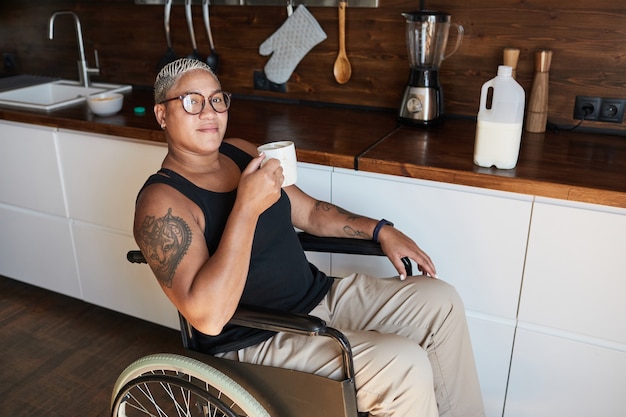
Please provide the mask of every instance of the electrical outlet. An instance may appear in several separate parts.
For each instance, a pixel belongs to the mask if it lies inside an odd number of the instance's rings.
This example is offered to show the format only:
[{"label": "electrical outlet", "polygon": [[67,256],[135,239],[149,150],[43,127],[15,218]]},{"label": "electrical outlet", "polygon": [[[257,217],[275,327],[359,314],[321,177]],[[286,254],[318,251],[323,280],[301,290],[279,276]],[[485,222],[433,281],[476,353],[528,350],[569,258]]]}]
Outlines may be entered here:
[{"label": "electrical outlet", "polygon": [[16,68],[16,62],[15,55],[12,53],[4,52],[3,54],[2,52],[2,57],[3,67],[6,72],[11,72],[15,70]]},{"label": "electrical outlet", "polygon": [[626,99],[607,98],[583,96],[576,96],[573,118],[578,120],[597,121],[615,123],[622,123],[625,110],[626,110]]},{"label": "electrical outlet", "polygon": [[600,112],[602,99],[598,97],[580,96],[576,96],[573,118],[579,120],[585,120],[594,121],[599,119]]},{"label": "electrical outlet", "polygon": [[267,79],[266,74],[262,71],[254,71],[253,76],[254,85],[254,89],[259,90],[278,92],[283,92],[283,93],[287,91],[287,87],[286,83],[280,84],[275,83]]},{"label": "electrical outlet", "polygon": [[603,98],[601,104],[599,116],[599,120],[605,122],[622,123],[624,114],[624,110],[626,105],[626,99],[621,99]]}]

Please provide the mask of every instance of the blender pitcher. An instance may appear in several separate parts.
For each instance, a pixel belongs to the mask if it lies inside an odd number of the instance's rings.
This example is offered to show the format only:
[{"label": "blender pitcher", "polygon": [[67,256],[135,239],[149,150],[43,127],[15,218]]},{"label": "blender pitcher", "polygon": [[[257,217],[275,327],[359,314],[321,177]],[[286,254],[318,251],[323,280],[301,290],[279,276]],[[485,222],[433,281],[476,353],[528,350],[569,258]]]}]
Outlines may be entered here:
[{"label": "blender pitcher", "polygon": [[[399,111],[398,120],[402,123],[425,126],[436,124],[441,120],[444,113],[443,96],[439,82],[438,70],[443,60],[455,53],[461,45],[464,32],[462,25],[451,23],[451,16],[444,12],[424,10],[401,14],[406,18],[406,38],[410,67],[411,67],[408,84],[405,89]],[[456,42],[453,49],[446,55],[446,49],[450,26],[456,27],[457,31]]]}]

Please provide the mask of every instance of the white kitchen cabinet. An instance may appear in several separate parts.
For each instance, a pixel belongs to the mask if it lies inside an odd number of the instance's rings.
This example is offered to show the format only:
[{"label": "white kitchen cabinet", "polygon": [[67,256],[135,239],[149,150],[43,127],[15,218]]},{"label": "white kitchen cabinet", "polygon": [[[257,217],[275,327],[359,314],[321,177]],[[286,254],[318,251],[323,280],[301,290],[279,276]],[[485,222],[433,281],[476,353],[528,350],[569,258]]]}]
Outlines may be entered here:
[{"label": "white kitchen cabinet", "polygon": [[626,210],[602,208],[590,205],[564,205],[556,201],[544,200],[535,204],[532,226],[529,238],[529,248],[519,316],[519,321],[615,342],[626,346],[626,304],[623,299],[626,294],[626,264],[624,257],[626,246]]},{"label": "white kitchen cabinet", "polygon": [[[332,168],[319,165],[304,163],[298,163],[298,177],[297,186],[305,192],[314,198],[321,201],[330,201],[331,195]],[[327,274],[331,273],[331,258],[329,254],[317,252],[307,252],[306,254],[308,261]]]},{"label": "white kitchen cabinet", "polygon": [[331,185],[333,169],[330,167],[307,163],[298,163],[298,175],[297,186],[309,195],[318,200],[325,201],[330,201],[331,197]]},{"label": "white kitchen cabinet", "polygon": [[[516,318],[532,204],[532,197],[500,192],[486,192],[480,189],[407,179],[384,175],[337,169],[333,174],[333,192],[332,201],[346,209],[375,218],[384,218],[395,223],[396,227],[415,240],[420,247],[434,260],[439,276],[455,286],[463,298],[467,309],[473,311],[508,319]],[[397,275],[385,260],[386,272]]]},{"label": "white kitchen cabinet", "polygon": [[81,296],[75,260],[73,242],[70,230],[70,218],[68,220],[57,154],[57,147],[54,129],[4,121],[0,121],[0,193],[0,224],[2,228],[0,235],[0,274],[15,279],[75,297]]},{"label": "white kitchen cabinet", "polygon": [[0,204],[0,222],[2,229],[0,236],[0,275],[8,277],[47,289],[81,299],[81,291],[75,261],[73,240],[71,235],[69,219]]},{"label": "white kitchen cabinet", "polygon": [[485,410],[487,417],[501,417],[505,400],[510,361],[510,353],[512,349],[515,332],[515,321],[496,319],[491,316],[484,316],[468,311],[467,316],[468,326],[472,342]]},{"label": "white kitchen cabinet", "polygon": [[[468,313],[468,320],[487,416],[502,416],[521,283],[532,204],[532,197],[500,192],[486,192],[480,189],[413,180],[384,175],[336,169],[332,179],[332,202],[350,211],[376,218],[385,218],[395,223],[396,227],[415,240],[435,262],[439,276],[455,286],[463,299]],[[355,270],[389,276],[398,274],[386,258],[360,258],[332,255],[333,274],[342,275]]]},{"label": "white kitchen cabinet", "polygon": [[119,233],[113,230],[97,227],[93,225],[78,221],[73,224],[73,230],[76,243],[78,265],[85,301],[149,321],[161,324],[175,329],[179,329],[178,316],[175,308],[165,295],[149,267],[145,264],[132,264],[126,260],[126,254],[130,249],[134,249],[136,245],[132,236]]},{"label": "white kitchen cabinet", "polygon": [[9,122],[0,121],[0,185],[0,203],[65,217],[66,212],[56,149],[56,143],[54,139],[55,129]]},{"label": "white kitchen cabinet", "polygon": [[618,417],[626,415],[626,398],[623,393],[626,385],[626,307],[623,301],[626,293],[626,264],[623,259],[626,246],[626,210],[586,204],[567,203],[548,199],[538,199],[534,208],[518,322],[519,328],[513,354],[506,412],[505,417],[566,415],[571,416],[601,415]]},{"label": "white kitchen cabinet", "polygon": [[[600,416],[607,417],[623,417],[626,413],[626,397],[623,392],[626,385],[626,355],[623,351],[532,330],[528,330],[520,328],[517,332],[504,417],[553,417],[557,416],[578,417]],[[624,327],[615,331],[623,334]]]},{"label": "white kitchen cabinet", "polygon": [[126,259],[127,251],[137,248],[132,236],[134,205],[137,193],[149,175],[157,171],[166,153],[166,145],[121,139],[109,136],[62,130],[58,132],[59,151],[65,189],[67,194],[68,212],[73,221],[73,232],[76,245],[76,256],[80,280],[85,301],[170,327],[178,328],[178,319],[174,308],[164,295],[147,265],[130,264]]},{"label": "white kitchen cabinet", "polygon": [[63,178],[66,190],[70,218],[125,232],[132,233],[135,200],[139,190],[149,175],[158,171],[167,151],[165,144],[135,141],[109,136],[62,130],[58,132],[61,165],[63,169]]}]

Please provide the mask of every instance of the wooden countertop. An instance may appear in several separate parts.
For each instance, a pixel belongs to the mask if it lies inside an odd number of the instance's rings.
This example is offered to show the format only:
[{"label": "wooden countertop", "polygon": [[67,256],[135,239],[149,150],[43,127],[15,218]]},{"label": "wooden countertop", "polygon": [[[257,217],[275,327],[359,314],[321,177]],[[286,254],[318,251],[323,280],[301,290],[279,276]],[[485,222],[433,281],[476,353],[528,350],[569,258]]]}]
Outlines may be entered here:
[{"label": "wooden countertop", "polygon": [[[472,162],[475,127],[474,120],[447,120],[440,126],[427,129],[397,125],[394,113],[303,104],[271,102],[235,97],[230,111],[227,136],[244,138],[256,143],[278,140],[293,140],[296,144],[298,159],[303,162],[437,181],[526,194],[626,208],[626,137],[572,132],[536,134],[524,133],[518,166],[510,171],[477,167]],[[48,113],[18,110],[0,106],[0,119],[165,143],[165,138],[152,113],[152,97],[149,89],[136,89],[126,96],[123,111],[111,117],[98,117],[90,114],[85,105],[78,105]],[[138,106],[146,107],[145,115],[135,115],[133,109]]]},{"label": "wooden countertop", "polygon": [[506,170],[479,167],[473,164],[473,151],[476,122],[471,120],[448,120],[438,128],[426,130],[404,127],[395,130],[376,146],[360,157],[357,164],[359,170],[403,176],[519,193],[626,208],[626,137],[585,133],[566,132],[538,134],[524,132],[518,163],[514,169]]}]

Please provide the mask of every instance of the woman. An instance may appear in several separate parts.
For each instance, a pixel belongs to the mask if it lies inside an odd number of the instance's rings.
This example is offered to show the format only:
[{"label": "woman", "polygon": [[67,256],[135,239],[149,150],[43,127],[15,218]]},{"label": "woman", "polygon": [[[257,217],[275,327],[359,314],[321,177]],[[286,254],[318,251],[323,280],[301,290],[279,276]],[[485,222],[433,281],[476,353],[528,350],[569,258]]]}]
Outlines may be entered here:
[{"label": "woman", "polygon": [[[436,271],[432,261],[412,240],[388,223],[353,214],[331,204],[314,200],[294,185],[281,189],[283,177],[279,161],[271,159],[261,167],[264,155],[258,155],[255,146],[241,139],[224,139],[231,100],[207,65],[199,61],[181,58],[163,68],[155,80],[155,117],[167,136],[168,150],[160,171],[149,178],[137,197],[134,236],[168,298],[196,329],[203,333],[201,344],[204,352],[231,359],[303,370],[330,377],[341,374],[336,349],[331,340],[253,330],[227,324],[240,302],[317,315],[348,336],[353,349],[359,410],[378,416],[484,416],[462,302],[452,287],[436,278]],[[358,274],[341,279],[330,278],[307,262],[294,231],[294,226],[314,235],[377,239],[400,276],[382,280]],[[424,275],[404,278],[402,257],[413,258]]]}]

